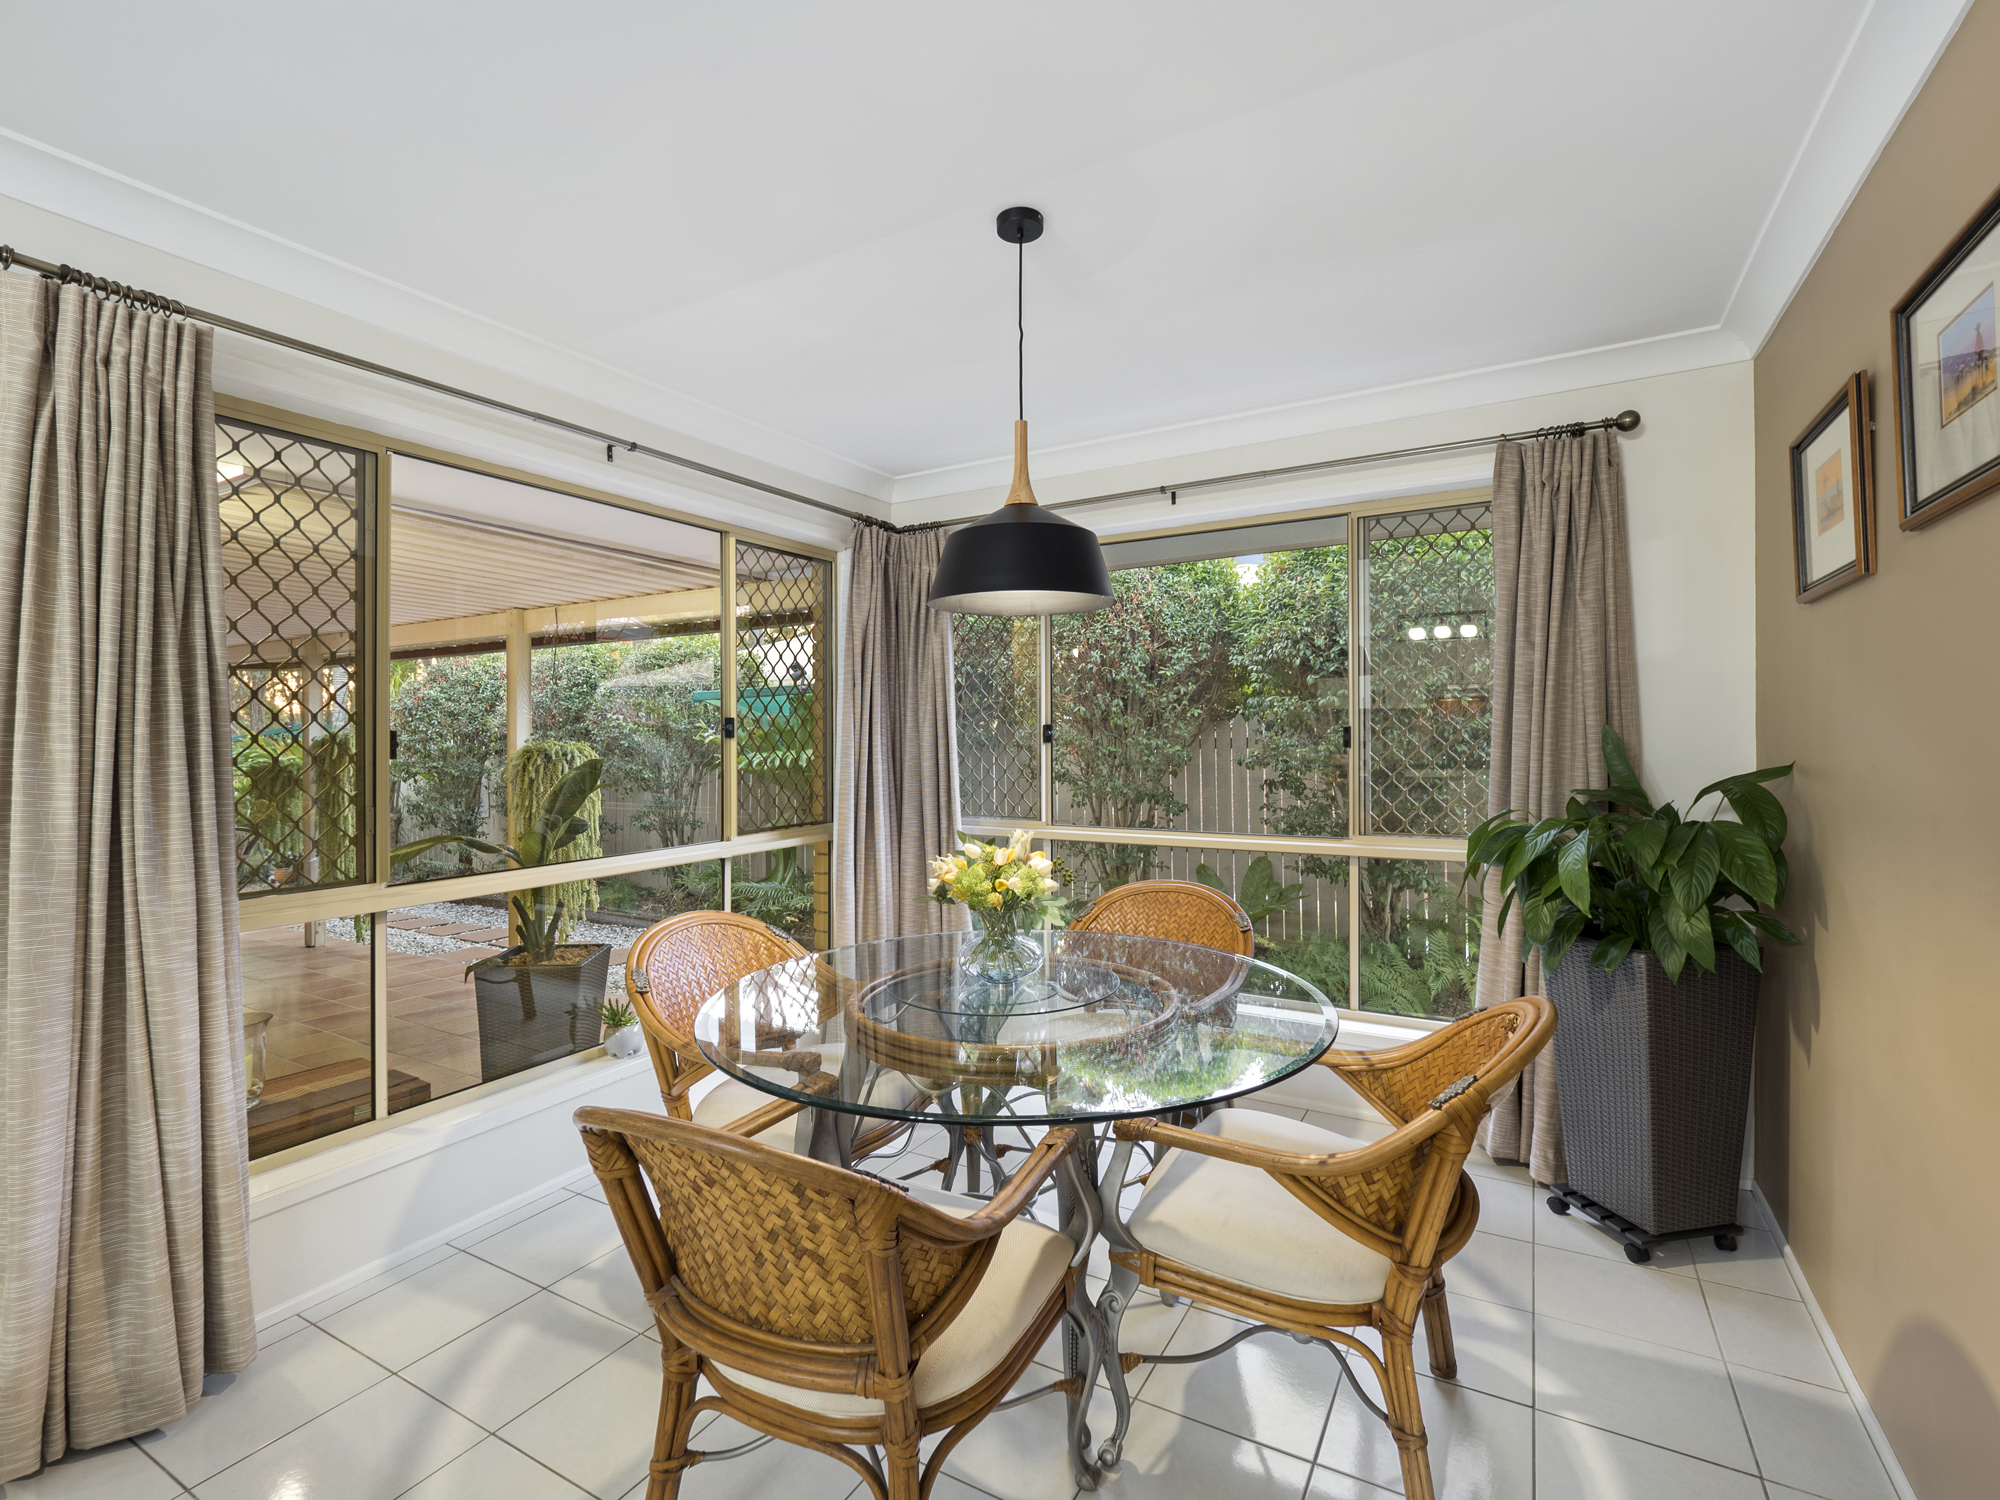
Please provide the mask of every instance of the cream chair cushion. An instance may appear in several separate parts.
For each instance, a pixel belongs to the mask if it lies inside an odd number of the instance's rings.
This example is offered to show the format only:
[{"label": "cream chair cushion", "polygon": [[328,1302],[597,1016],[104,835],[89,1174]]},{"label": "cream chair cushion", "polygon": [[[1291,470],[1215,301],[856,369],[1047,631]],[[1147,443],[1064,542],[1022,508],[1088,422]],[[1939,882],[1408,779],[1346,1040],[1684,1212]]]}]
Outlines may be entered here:
[{"label": "cream chair cushion", "polygon": [[[1026,1218],[1014,1220],[1001,1234],[994,1256],[968,1303],[917,1361],[913,1385],[918,1406],[927,1407],[953,1399],[980,1382],[1016,1351],[1032,1322],[1058,1288],[1076,1248],[1065,1235]],[[800,1408],[834,1418],[880,1417],[884,1404],[872,1398],[800,1388],[718,1365],[719,1372],[735,1384]],[[914,1190],[912,1196],[961,1218],[986,1206],[976,1200],[929,1190]]]},{"label": "cream chair cushion", "polygon": [[[1157,1255],[1247,1287],[1318,1303],[1349,1304],[1375,1302],[1385,1289],[1392,1263],[1323,1220],[1264,1170],[1177,1149],[1166,1154],[1155,1167],[1127,1224],[1134,1238]],[[1303,1122],[1251,1108],[1218,1110],[1198,1126],[1201,1133],[1289,1153],[1327,1154],[1359,1149],[1365,1144]]]},{"label": "cream chair cushion", "polygon": [[[723,1077],[695,1103],[692,1116],[694,1123],[716,1129],[726,1129],[735,1121],[765,1106],[779,1101],[778,1096],[764,1092],[735,1078]],[[794,1116],[783,1120],[754,1137],[758,1142],[787,1151],[792,1151],[798,1118]],[[794,1081],[794,1075],[775,1074],[788,1085]]]},{"label": "cream chair cushion", "polygon": [[[734,1121],[780,1099],[778,1095],[764,1092],[738,1079],[722,1076],[694,1103],[692,1119],[698,1124],[717,1129],[728,1128]],[[870,1088],[868,1100],[893,1108],[910,1108],[919,1091],[902,1073],[883,1069]],[[794,1115],[754,1137],[760,1142],[787,1151],[794,1150],[798,1117]],[[828,1071],[838,1071],[844,1060],[844,1045],[801,1041],[798,1050],[812,1050],[821,1054],[821,1067]],[[753,1068],[747,1070],[789,1089],[797,1085],[799,1074],[779,1069]],[[884,1122],[878,1118],[858,1120],[857,1127],[866,1130]]]}]

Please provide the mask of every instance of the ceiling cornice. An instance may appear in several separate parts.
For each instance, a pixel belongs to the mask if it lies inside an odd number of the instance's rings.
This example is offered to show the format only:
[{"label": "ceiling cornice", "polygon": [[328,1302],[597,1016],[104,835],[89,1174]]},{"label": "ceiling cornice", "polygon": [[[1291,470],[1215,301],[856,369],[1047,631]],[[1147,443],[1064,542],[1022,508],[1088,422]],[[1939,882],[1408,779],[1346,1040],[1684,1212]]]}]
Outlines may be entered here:
[{"label": "ceiling cornice", "polygon": [[[0,194],[153,249],[385,329],[547,388],[565,391],[671,430],[864,495],[887,499],[893,476],[598,361],[313,251],[0,127]],[[115,280],[138,280],[113,265],[92,265],[82,268]],[[155,287],[161,294],[193,302],[175,287]],[[554,270],[524,266],[522,274],[560,274]],[[25,242],[16,248],[35,255],[39,247]],[[213,311],[234,315],[234,308],[218,306]]]},{"label": "ceiling cornice", "polygon": [[1783,183],[1720,321],[1753,353],[1759,353],[1970,8],[1971,0],[1874,0],[1861,19]]},{"label": "ceiling cornice", "polygon": [[[1088,477],[1130,465],[1175,458],[1188,460],[1191,477],[1202,470],[1202,456],[1262,443],[1333,433],[1380,423],[1574,391],[1747,360],[1750,353],[1733,333],[1713,327],[1409,382],[1034,452],[1033,467],[1045,504],[1095,490]],[[898,525],[919,524],[981,509],[981,497],[1006,486],[1010,459],[998,458],[902,478],[897,482],[890,517]],[[1578,409],[1576,419],[1592,419],[1612,413]]]}]

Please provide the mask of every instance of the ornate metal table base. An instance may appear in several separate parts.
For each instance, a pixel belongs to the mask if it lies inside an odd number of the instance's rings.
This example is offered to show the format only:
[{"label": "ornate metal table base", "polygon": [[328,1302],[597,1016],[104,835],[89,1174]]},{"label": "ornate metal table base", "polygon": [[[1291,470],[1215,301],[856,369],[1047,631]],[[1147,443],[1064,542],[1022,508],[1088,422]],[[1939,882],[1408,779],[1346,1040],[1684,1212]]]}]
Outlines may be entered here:
[{"label": "ornate metal table base", "polygon": [[[1093,1460],[1087,1412],[1104,1346],[1098,1310],[1090,1301],[1085,1283],[1081,1281],[1063,1321],[1064,1378],[1073,1479],[1081,1489],[1097,1490],[1103,1470]],[[1058,1221],[1062,1232],[1086,1255],[1101,1231],[1096,1164],[1098,1137],[1090,1125],[1077,1125],[1081,1148],[1062,1162],[1055,1175]],[[807,1108],[800,1112],[798,1153],[852,1170],[851,1147],[857,1116],[837,1110]],[[1113,1386],[1120,1439],[1129,1421],[1129,1400],[1121,1377]],[[1004,1179],[994,1156],[996,1193]]]}]

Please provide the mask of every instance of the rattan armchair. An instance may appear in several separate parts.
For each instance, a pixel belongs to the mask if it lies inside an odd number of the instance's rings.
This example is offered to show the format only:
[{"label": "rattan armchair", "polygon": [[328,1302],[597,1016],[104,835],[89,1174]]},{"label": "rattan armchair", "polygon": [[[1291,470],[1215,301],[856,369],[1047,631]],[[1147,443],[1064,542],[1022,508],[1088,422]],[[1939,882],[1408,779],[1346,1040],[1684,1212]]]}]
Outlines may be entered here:
[{"label": "rattan armchair", "polygon": [[1247,956],[1254,954],[1254,937],[1250,918],[1232,898],[1214,888],[1193,882],[1165,879],[1135,881],[1103,893],[1069,924],[1072,930],[1109,932],[1190,943]]},{"label": "rattan armchair", "polygon": [[[737,1129],[754,1123],[749,1133],[780,1149],[791,1149],[797,1137],[796,1116],[803,1105],[777,1098],[735,1078],[725,1078],[692,1103],[690,1091],[716,1070],[697,1048],[692,1035],[697,1011],[716,992],[756,971],[810,955],[806,948],[764,923],[730,912],[694,912],[667,919],[646,930],[631,948],[627,963],[628,983],[660,1085],[663,1104],[670,1117],[718,1128]],[[760,1036],[766,1050],[747,1062],[781,1082],[809,1090],[817,1083],[831,1089],[845,1049],[839,1043],[798,1049],[796,1032]],[[887,1121],[860,1132],[851,1143],[855,1159],[883,1148],[908,1132],[907,1121]],[[897,1074],[883,1078],[884,1095],[901,1090],[897,1103],[914,1102],[917,1091]],[[827,995],[837,997],[843,990],[839,980],[827,973]]]},{"label": "rattan armchair", "polygon": [[[654,1315],[662,1344],[663,1390],[646,1500],[673,1500],[686,1468],[780,1438],[833,1456],[857,1471],[876,1500],[918,1500],[929,1495],[946,1456],[996,1406],[1067,1315],[1083,1354],[1079,1374],[1031,1394],[1065,1393],[1074,1456],[1097,1361],[1095,1319],[1081,1289],[1096,1209],[1076,1167],[1076,1137],[1069,1129],[1053,1129],[993,1201],[922,1199],[876,1179],[766,1146],[736,1134],[640,1113],[588,1107],[574,1116]],[[721,1453],[688,1450],[693,1421],[713,1408],[767,1436]],[[1018,1215],[1060,1169],[1080,1209],[1068,1235]],[[919,1469],[919,1442],[940,1431],[945,1435]],[[696,1398],[701,1377],[716,1394]]]},{"label": "rattan armchair", "polygon": [[[1351,1140],[1301,1121],[1253,1110],[1220,1111],[1192,1130],[1141,1118],[1116,1124],[1117,1149],[1102,1184],[1113,1272],[1100,1302],[1108,1378],[1118,1383],[1145,1358],[1117,1353],[1119,1320],[1139,1284],[1323,1345],[1345,1362],[1341,1347],[1362,1355],[1378,1379],[1382,1406],[1354,1387],[1388,1425],[1399,1449],[1407,1500],[1432,1500],[1434,1492],[1414,1364],[1414,1332],[1421,1312],[1433,1376],[1452,1378],[1456,1368],[1442,1266],[1468,1242],[1478,1219],[1478,1191],[1462,1168],[1493,1093],[1514,1079],[1553,1036],[1556,1016],[1549,1000],[1533,997],[1491,1006],[1406,1046],[1372,1053],[1329,1052],[1321,1059],[1397,1127],[1374,1143]],[[1118,1222],[1116,1204],[1134,1142],[1159,1147],[1161,1157],[1128,1221]],[[1125,1434],[1122,1425],[1103,1446],[1104,1462],[1115,1463]],[[1377,1329],[1380,1354],[1345,1329]],[[1225,1346],[1169,1362],[1189,1362],[1220,1353]]]},{"label": "rattan armchair", "polygon": [[[710,996],[753,972],[808,954],[804,947],[764,923],[729,912],[694,912],[668,919],[648,928],[631,947],[627,962],[628,984],[660,1085],[663,1103],[669,1116],[722,1128],[754,1113],[764,1115],[777,1100],[736,1079],[723,1079],[695,1106],[688,1097],[695,1086],[717,1070],[698,1050],[692,1035],[696,1013]],[[773,1055],[770,1066],[804,1077],[819,1068],[819,1054],[794,1052]],[[785,1122],[796,1106],[764,1121],[770,1144],[784,1146],[793,1127]]]}]

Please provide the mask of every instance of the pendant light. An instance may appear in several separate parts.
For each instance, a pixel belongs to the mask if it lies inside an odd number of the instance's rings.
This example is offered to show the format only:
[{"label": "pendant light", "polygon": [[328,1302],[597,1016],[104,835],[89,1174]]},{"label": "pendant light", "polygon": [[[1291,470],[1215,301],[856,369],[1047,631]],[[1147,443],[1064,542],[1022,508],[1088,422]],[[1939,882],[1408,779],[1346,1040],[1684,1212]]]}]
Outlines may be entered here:
[{"label": "pendant light", "polygon": [[1003,616],[1024,616],[1085,612],[1105,608],[1113,602],[1111,582],[1095,533],[1037,504],[1029,481],[1025,414],[1023,286],[1024,246],[1043,233],[1043,215],[1033,208],[1013,207],[997,215],[999,238],[1017,246],[1017,385],[1021,409],[1014,430],[1014,470],[1011,491],[999,510],[954,532],[947,541],[928,596],[929,607],[948,612]]}]

